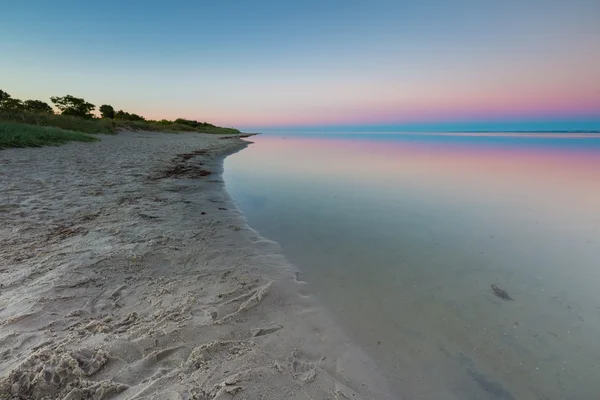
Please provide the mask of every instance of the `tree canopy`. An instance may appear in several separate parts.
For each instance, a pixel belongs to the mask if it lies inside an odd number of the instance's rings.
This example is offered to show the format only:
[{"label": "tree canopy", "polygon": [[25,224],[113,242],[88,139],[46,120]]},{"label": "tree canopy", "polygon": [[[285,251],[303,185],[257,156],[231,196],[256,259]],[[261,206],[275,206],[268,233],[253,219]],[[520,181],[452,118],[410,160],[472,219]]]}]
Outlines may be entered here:
[{"label": "tree canopy", "polygon": [[24,107],[25,111],[54,114],[54,111],[51,106],[47,103],[43,101],[39,100],[27,100],[23,103]]},{"label": "tree canopy", "polygon": [[18,99],[12,98],[11,95],[4,91],[0,90],[0,110],[7,111],[18,111],[23,110],[24,106],[22,101]]},{"label": "tree canopy", "polygon": [[114,119],[115,117],[115,112],[114,108],[110,105],[105,105],[100,106],[99,110],[101,114],[102,118]]},{"label": "tree canopy", "polygon": [[122,110],[120,110],[115,113],[115,118],[118,119],[132,121],[145,121],[145,118],[136,114],[132,113],[125,112]]},{"label": "tree canopy", "polygon": [[22,111],[24,108],[23,102],[20,99],[10,98],[10,97],[4,100],[3,100],[0,106],[1,109],[5,111]]},{"label": "tree canopy", "polygon": [[2,103],[7,99],[11,97],[8,93],[2,90],[0,90],[0,104]]},{"label": "tree canopy", "polygon": [[51,97],[51,100],[61,112],[62,115],[67,115],[80,117],[89,119],[93,118],[92,112],[95,108],[94,104],[87,102],[82,98],[77,98],[71,95],[67,95],[62,97]]}]

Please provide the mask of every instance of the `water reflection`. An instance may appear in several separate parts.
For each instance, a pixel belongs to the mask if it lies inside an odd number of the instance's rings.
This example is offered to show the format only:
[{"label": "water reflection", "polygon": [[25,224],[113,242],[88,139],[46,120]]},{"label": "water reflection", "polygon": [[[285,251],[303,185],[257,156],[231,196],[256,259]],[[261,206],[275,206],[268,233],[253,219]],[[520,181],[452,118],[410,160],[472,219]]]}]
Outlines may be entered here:
[{"label": "water reflection", "polygon": [[[600,295],[597,289],[600,275],[600,138],[444,135],[440,136],[401,135],[291,138],[258,136],[255,144],[225,161],[226,186],[254,228],[282,245],[287,257],[302,270],[313,289],[357,341],[367,349],[388,374],[392,384],[409,399],[596,399],[600,390],[596,377],[600,362]],[[500,299],[491,288],[492,284],[507,292],[513,301]]]}]

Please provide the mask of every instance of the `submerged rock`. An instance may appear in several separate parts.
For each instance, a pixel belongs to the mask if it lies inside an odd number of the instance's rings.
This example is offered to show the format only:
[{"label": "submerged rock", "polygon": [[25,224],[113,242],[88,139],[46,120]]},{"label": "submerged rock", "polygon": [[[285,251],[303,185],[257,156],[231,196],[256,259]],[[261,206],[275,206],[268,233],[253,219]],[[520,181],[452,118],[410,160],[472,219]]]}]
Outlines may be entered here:
[{"label": "submerged rock", "polygon": [[506,291],[500,288],[496,285],[492,284],[491,287],[493,291],[494,295],[506,301],[513,300],[514,300]]}]

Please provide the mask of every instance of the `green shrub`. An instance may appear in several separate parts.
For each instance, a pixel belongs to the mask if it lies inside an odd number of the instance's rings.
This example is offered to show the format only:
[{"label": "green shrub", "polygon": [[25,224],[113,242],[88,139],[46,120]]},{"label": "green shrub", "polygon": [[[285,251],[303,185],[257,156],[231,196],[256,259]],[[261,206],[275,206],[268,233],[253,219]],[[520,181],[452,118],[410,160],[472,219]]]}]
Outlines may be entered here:
[{"label": "green shrub", "polygon": [[163,131],[167,130],[167,125],[161,125],[153,123],[148,121],[120,120],[116,120],[116,127],[120,129],[134,131]]},{"label": "green shrub", "polygon": [[53,127],[38,126],[20,123],[10,122],[4,122],[0,121],[0,149],[15,147],[37,147],[63,144],[70,141],[90,142],[97,141],[98,139],[83,133],[71,131]]},{"label": "green shrub", "polygon": [[119,110],[114,114],[114,118],[116,119],[130,121],[145,121],[145,118],[136,114],[127,112],[122,111],[124,110]]},{"label": "green shrub", "polygon": [[227,134],[237,134],[241,132],[236,129],[232,128],[228,128],[220,127],[214,125],[206,122],[201,122],[193,120],[189,120],[181,118],[179,118],[174,121],[174,123],[187,126],[193,128],[193,130],[204,133]]},{"label": "green shrub", "polygon": [[239,129],[214,126],[215,127],[200,127],[196,129],[197,131],[202,133],[217,134],[238,134],[242,133],[238,130]]},{"label": "green shrub", "polygon": [[[122,129],[136,131],[140,130],[144,131],[163,132],[177,133],[186,132],[205,132],[202,130],[196,129],[188,125],[173,122],[164,120],[158,121],[138,121],[116,120],[116,127]],[[217,130],[222,128],[215,127]],[[213,133],[212,131],[207,133]],[[231,131],[226,133],[232,133]]]},{"label": "green shrub", "polygon": [[87,133],[92,133],[96,134],[101,133],[110,134],[115,133],[115,125],[112,120],[102,119],[86,119],[73,116],[44,113],[35,113],[23,111],[15,112],[0,111],[0,121],[9,121],[30,124],[45,126],[56,127],[69,130]]}]

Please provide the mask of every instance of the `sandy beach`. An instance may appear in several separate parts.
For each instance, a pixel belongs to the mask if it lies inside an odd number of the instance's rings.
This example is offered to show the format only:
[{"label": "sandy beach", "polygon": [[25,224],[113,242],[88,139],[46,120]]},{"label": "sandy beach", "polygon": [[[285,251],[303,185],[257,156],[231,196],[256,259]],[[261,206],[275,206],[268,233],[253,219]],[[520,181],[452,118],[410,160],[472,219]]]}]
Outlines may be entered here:
[{"label": "sandy beach", "polygon": [[252,230],[226,191],[222,176],[223,158],[245,148],[250,142],[216,135],[125,132],[102,137],[99,143],[69,143],[61,147],[0,150],[0,387],[0,399],[396,399],[368,355],[352,344],[314,297],[298,271],[286,261],[279,246]]}]

